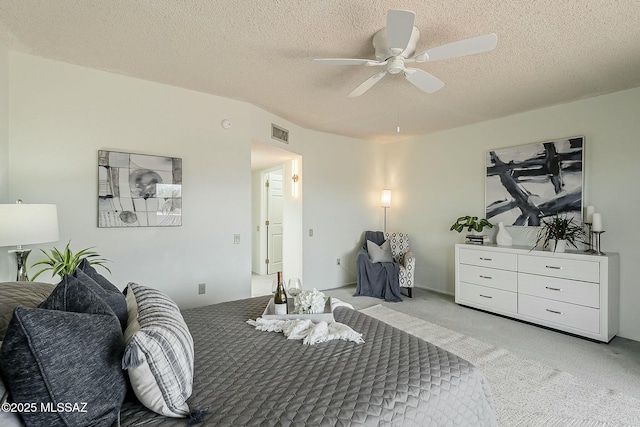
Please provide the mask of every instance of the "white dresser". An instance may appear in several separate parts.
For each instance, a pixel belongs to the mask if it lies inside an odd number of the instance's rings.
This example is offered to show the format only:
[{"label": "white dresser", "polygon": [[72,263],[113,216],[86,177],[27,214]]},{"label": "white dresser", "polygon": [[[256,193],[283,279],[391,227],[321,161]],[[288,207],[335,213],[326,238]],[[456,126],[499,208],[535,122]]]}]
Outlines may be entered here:
[{"label": "white dresser", "polygon": [[456,303],[503,315],[601,341],[608,342],[619,332],[619,255],[610,253],[605,256],[589,255],[577,251],[562,253],[543,251],[532,251],[527,247],[503,247],[488,245],[457,244],[455,248],[455,299]]}]

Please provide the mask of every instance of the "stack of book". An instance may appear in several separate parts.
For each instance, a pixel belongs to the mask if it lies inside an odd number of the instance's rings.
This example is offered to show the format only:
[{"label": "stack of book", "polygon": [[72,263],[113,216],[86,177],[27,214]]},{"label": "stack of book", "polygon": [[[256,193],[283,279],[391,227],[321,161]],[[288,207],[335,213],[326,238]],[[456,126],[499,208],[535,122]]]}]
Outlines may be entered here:
[{"label": "stack of book", "polygon": [[467,235],[464,241],[468,244],[475,244],[479,245],[488,244],[490,243],[490,236],[486,235]]}]

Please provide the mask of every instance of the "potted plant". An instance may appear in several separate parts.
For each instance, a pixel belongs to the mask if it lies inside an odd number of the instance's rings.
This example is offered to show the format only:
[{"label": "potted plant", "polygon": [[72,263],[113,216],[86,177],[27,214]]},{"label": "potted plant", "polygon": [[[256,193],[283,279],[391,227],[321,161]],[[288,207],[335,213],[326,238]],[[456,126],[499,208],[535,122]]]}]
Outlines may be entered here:
[{"label": "potted plant", "polygon": [[570,218],[566,215],[558,215],[557,213],[552,217],[543,221],[537,232],[537,238],[533,250],[541,243],[544,250],[551,245],[554,252],[564,252],[567,243],[577,249],[577,243],[583,243],[584,231],[582,225],[577,222],[574,218]]},{"label": "potted plant", "polygon": [[468,216],[460,217],[453,224],[450,228],[450,231],[456,231],[460,233],[466,228],[469,232],[475,231],[481,233],[484,227],[493,228],[493,226],[487,219],[483,218],[479,220],[477,216]]},{"label": "potted plant", "polygon": [[74,253],[70,250],[70,240],[62,251],[54,247],[50,253],[42,249],[40,249],[47,258],[36,262],[32,264],[31,269],[39,265],[44,265],[46,266],[34,274],[31,280],[35,280],[40,274],[51,269],[53,278],[57,273],[61,278],[66,274],[72,274],[76,269],[82,260],[86,258],[90,265],[99,265],[111,273],[110,269],[103,264],[110,261],[101,257],[98,253],[90,250],[94,247],[86,248]]}]

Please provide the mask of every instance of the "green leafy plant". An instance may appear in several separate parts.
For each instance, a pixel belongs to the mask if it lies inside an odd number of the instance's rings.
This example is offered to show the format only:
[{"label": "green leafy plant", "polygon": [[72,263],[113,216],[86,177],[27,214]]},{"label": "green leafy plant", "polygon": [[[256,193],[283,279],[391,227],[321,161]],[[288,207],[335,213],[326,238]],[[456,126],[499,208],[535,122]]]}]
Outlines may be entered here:
[{"label": "green leafy plant", "polygon": [[459,217],[450,228],[450,231],[456,231],[460,233],[466,228],[468,232],[474,231],[481,232],[484,227],[493,228],[493,226],[487,219],[483,218],[479,220],[477,216],[465,216],[463,217]]},{"label": "green leafy plant", "polygon": [[70,248],[70,240],[62,251],[54,247],[50,252],[40,249],[42,253],[46,256],[46,259],[38,261],[32,264],[31,269],[39,265],[45,265],[45,267],[36,272],[30,280],[35,280],[41,274],[46,271],[52,270],[51,278],[58,274],[61,278],[66,274],[72,274],[76,269],[82,260],[86,258],[91,265],[97,265],[102,267],[111,273],[111,270],[103,264],[110,261],[101,257],[97,252],[91,250],[93,247],[86,248],[79,251],[74,254]]},{"label": "green leafy plant", "polygon": [[585,234],[582,225],[577,222],[574,218],[570,218],[565,215],[558,215],[557,213],[552,217],[542,221],[541,225],[538,229],[534,248],[538,246],[541,242],[544,250],[548,247],[551,240],[564,240],[575,248],[577,249],[577,243],[583,243]]}]

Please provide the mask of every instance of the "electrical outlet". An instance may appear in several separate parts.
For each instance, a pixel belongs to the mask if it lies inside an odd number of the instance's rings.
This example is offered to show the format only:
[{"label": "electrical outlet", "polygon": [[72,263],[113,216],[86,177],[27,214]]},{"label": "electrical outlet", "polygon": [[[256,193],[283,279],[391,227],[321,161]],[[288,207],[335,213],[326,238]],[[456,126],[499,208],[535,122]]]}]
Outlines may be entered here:
[{"label": "electrical outlet", "polygon": [[309,230],[309,237],[313,237],[313,230],[311,227]]},{"label": "electrical outlet", "polygon": [[341,265],[341,261],[340,258],[337,258],[336,261],[336,265]]},{"label": "electrical outlet", "polygon": [[202,283],[198,284],[198,294],[205,294],[206,292],[206,283]]}]

